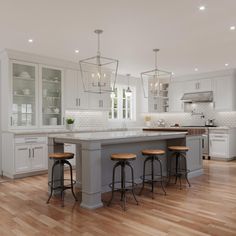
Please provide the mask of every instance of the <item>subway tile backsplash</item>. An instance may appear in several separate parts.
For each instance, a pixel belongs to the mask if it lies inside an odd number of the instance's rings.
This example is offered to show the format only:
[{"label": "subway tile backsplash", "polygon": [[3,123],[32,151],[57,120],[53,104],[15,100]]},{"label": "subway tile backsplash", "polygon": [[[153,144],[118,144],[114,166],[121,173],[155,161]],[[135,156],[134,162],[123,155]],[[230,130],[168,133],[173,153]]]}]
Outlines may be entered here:
[{"label": "subway tile backsplash", "polygon": [[[209,119],[215,119],[214,121],[217,126],[223,126],[236,127],[236,112],[218,112],[214,110],[213,105],[212,103],[196,103],[189,106],[191,106],[192,107],[188,107],[189,112],[185,113],[166,113],[154,114],[150,114],[152,121],[151,120],[151,125],[155,126],[155,125],[159,119],[164,119],[165,121],[166,126],[168,126],[173,125],[177,123],[181,125],[204,125],[206,120]],[[203,120],[200,115],[191,115],[191,110],[194,110],[196,114],[197,113],[203,113],[205,117]],[[144,119],[144,114],[143,117]]]}]

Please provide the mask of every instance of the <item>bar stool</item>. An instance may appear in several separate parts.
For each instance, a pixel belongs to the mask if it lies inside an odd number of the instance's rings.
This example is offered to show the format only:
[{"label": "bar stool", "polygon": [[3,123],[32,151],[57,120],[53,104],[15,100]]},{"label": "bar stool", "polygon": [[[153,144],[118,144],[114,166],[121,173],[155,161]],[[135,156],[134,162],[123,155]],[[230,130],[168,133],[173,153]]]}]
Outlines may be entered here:
[{"label": "bar stool", "polygon": [[[66,152],[67,153],[55,153],[49,154],[49,158],[55,160],[54,165],[53,163],[52,170],[51,181],[48,182],[49,187],[50,185],[50,191],[51,189],[50,195],[47,201],[48,204],[52,196],[53,191],[56,190],[60,190],[61,192],[61,196],[62,206],[64,206],[64,191],[67,189],[71,189],[71,191],[76,201],[78,201],[76,197],[73,188],[74,183],[77,181],[73,180],[72,173],[72,167],[69,161],[67,160],[75,158],[74,157],[74,155],[75,154]],[[69,180],[68,179],[64,179],[64,165],[68,165],[70,170],[70,180],[69,178],[70,183],[71,184],[67,185],[64,184],[65,180]],[[61,166],[60,167],[60,178],[58,179],[54,179],[54,170],[57,165]]]},{"label": "bar stool", "polygon": [[[166,192],[163,185],[164,179],[163,181],[162,168],[162,164],[159,158],[159,156],[164,155],[165,153],[165,151],[156,149],[152,149],[148,150],[142,150],[142,154],[145,156],[147,156],[144,162],[143,169],[143,174],[141,177],[142,181],[143,179],[142,186],[140,193],[141,194],[144,188],[145,183],[147,183],[151,184],[151,192],[154,193],[154,183],[156,182],[160,182],[161,184],[162,189],[165,195],[166,195]],[[160,170],[160,174],[158,175],[157,176],[154,172],[154,164],[155,160],[159,164]],[[151,174],[146,175],[146,166],[147,162],[151,162]],[[147,177],[151,177],[151,179],[147,179]],[[152,198],[154,198],[153,196],[152,194]]]},{"label": "bar stool", "polygon": [[[126,210],[126,192],[130,190],[132,193],[135,200],[138,206],[138,202],[135,196],[134,189],[135,186],[134,179],[133,167],[131,166],[130,161],[132,161],[136,159],[136,155],[131,153],[119,153],[115,154],[112,154],[111,156],[111,160],[116,161],[118,162],[114,165],[113,170],[112,183],[109,185],[112,190],[112,195],[110,200],[108,204],[108,206],[110,205],[113,199],[114,195],[114,191],[120,191],[121,193],[121,200],[123,203],[123,210]],[[115,174],[116,168],[119,166],[121,166],[121,180],[119,181],[115,181]],[[131,173],[131,181],[126,181],[126,175],[125,168],[126,166],[130,167]],[[120,187],[115,187],[116,184],[120,184]],[[127,184],[131,184],[131,186],[127,186]]]},{"label": "bar stool", "polygon": [[[180,185],[180,189],[182,189],[182,186],[181,177],[184,176],[190,188],[191,186],[187,176],[190,171],[187,168],[186,152],[189,150],[189,147],[183,146],[169,146],[168,149],[173,152],[173,155],[171,156],[170,163],[169,175],[168,184],[170,181],[170,179],[172,172],[174,177],[175,175],[175,185],[177,182],[178,177],[179,179]],[[172,170],[172,164],[173,156],[175,159],[175,169],[173,174]]]}]

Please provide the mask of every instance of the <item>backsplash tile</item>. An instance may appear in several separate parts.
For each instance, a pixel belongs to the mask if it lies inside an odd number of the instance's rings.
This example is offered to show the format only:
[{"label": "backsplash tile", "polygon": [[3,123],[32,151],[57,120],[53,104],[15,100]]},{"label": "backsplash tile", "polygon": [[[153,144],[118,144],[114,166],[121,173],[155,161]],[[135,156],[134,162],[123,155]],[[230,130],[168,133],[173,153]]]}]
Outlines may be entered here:
[{"label": "backsplash tile", "polygon": [[108,117],[108,113],[107,112],[95,111],[70,111],[68,110],[64,113],[66,114],[66,118],[71,117],[75,119],[75,123],[74,127],[77,128],[100,128],[98,129],[106,128],[107,126]]},{"label": "backsplash tile", "polygon": [[[166,126],[168,126],[173,125],[177,123],[181,125],[204,125],[206,120],[209,119],[215,119],[214,121],[217,126],[223,126],[236,127],[236,112],[218,112],[214,110],[213,105],[212,103],[197,103],[190,105],[192,107],[188,107],[189,112],[187,113],[168,113],[150,114],[151,118],[151,124],[152,126],[156,126],[158,120],[160,119],[164,119],[165,121]],[[191,115],[191,110],[193,110],[197,113],[203,113],[205,117],[203,120],[200,115]],[[144,121],[144,115],[142,115]]]}]

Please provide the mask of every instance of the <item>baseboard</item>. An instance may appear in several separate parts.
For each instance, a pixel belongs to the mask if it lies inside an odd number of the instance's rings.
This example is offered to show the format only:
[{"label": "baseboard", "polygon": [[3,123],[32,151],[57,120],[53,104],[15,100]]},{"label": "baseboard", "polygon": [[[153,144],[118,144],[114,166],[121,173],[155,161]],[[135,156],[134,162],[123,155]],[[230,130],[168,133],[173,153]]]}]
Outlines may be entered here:
[{"label": "baseboard", "polygon": [[48,170],[42,170],[40,171],[29,172],[27,173],[13,174],[14,175],[7,173],[3,172],[3,176],[5,176],[11,179],[15,179],[28,177],[33,176],[45,174],[49,173],[48,172]]},{"label": "baseboard", "polygon": [[197,169],[199,170],[195,170],[188,173],[188,178],[193,178],[198,176],[203,175],[204,172],[203,169]]},{"label": "baseboard", "polygon": [[225,161],[226,162],[236,160],[236,157],[231,157],[227,158],[221,157],[211,157],[211,160],[221,161]]}]

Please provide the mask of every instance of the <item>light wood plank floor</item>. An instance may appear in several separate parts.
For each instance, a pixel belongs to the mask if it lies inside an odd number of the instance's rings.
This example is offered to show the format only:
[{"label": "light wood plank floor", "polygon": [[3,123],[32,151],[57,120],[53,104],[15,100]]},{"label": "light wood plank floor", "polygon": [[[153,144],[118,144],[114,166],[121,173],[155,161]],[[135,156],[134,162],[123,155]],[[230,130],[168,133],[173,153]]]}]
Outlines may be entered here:
[{"label": "light wood plank floor", "polygon": [[[44,175],[0,183],[0,236],[17,235],[58,235],[82,235],[86,236],[117,235],[136,236],[151,235],[159,236],[166,235],[186,236],[203,235],[212,235],[219,236],[236,235],[236,162],[228,162],[204,161],[204,175],[190,180],[193,187],[180,190],[175,186],[171,186],[167,188],[167,196],[160,194],[155,194],[155,199],[153,199],[147,190],[143,192],[143,196],[137,198],[140,204],[137,206],[131,197],[128,198],[127,211],[125,212],[121,209],[118,194],[112,207],[106,207],[92,211],[87,210],[80,208],[79,203],[75,203],[69,191],[65,197],[65,208],[60,207],[60,203],[57,199],[53,198],[50,204],[46,205],[47,195],[47,175]],[[109,200],[110,194],[105,194],[103,197],[104,201]],[[161,192],[159,188],[157,192]]]}]

